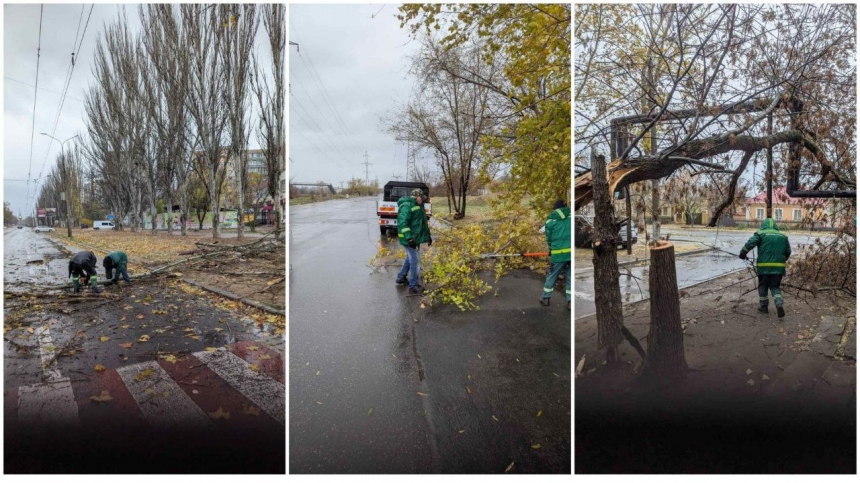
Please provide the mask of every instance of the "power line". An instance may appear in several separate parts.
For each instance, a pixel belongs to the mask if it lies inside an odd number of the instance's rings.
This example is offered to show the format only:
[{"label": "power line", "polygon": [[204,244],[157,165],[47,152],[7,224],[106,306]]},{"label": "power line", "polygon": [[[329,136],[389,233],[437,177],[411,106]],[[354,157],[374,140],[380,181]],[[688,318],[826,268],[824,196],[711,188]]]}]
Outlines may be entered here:
[{"label": "power line", "polygon": [[[79,56],[80,49],[88,27],[94,6],[94,3],[90,9],[84,30],[80,37],[80,42],[78,42],[78,36],[76,32],[76,35],[75,41],[73,41],[72,58],[70,62],[70,66],[60,103],[55,118],[51,133],[52,138],[56,133],[56,129],[70,84],[76,63],[75,59]],[[49,155],[52,145],[50,141],[40,172],[40,178]],[[75,48],[75,43],[78,43],[76,50]]]},{"label": "power line", "polygon": [[[343,131],[345,138],[349,139],[353,150],[357,151],[355,145],[351,142],[352,140],[347,127],[326,88],[318,72],[313,64],[312,58],[308,54],[308,59],[306,63],[303,55],[299,52],[299,58],[310,75],[312,80],[322,95],[323,100],[327,105],[334,115],[335,120],[339,123]],[[291,19],[290,24],[292,28],[291,32],[296,35],[297,40],[304,44]]]},{"label": "power line", "polygon": [[297,133],[307,140],[309,144],[313,147],[324,156],[339,167],[344,168],[341,164],[330,157],[306,136],[302,132],[297,129],[291,124],[289,124],[290,129],[291,127],[290,133]]},{"label": "power line", "polygon": [[34,101],[32,121],[31,132],[31,141],[29,161],[28,171],[27,194],[25,200],[29,202],[29,192],[30,186],[29,181],[31,177],[32,167],[32,159],[34,140],[36,110],[36,106],[38,89],[38,83],[40,59],[42,25],[43,13],[43,4],[40,7],[40,13],[39,32],[37,54],[37,67],[35,84],[34,89]]},{"label": "power line", "polygon": [[[39,88],[32,84],[25,82],[6,76],[3,77],[3,78],[23,85],[36,88],[41,91],[51,93],[60,97],[62,94],[48,89],[43,88]],[[67,96],[68,99],[71,99],[82,103],[86,102],[81,99],[75,98],[76,97]]]},{"label": "power line", "polygon": [[[324,143],[328,143],[326,147],[332,149],[330,150],[335,151],[348,162],[347,157],[325,136],[323,131],[312,117],[309,123],[299,111],[295,110],[294,111],[303,122],[307,125],[313,124],[317,129],[313,131]],[[307,114],[307,111],[296,98],[295,101],[290,103],[291,108],[296,105],[303,109]],[[307,116],[310,116],[309,112]]]},{"label": "power line", "polygon": [[[295,79],[295,82],[307,96],[311,102],[316,111],[321,113],[324,111],[319,108],[311,95],[297,79]],[[334,133],[337,133],[338,128],[333,125],[329,120],[328,116],[323,115],[323,118]],[[349,147],[345,145],[344,146],[349,152]],[[295,98],[295,95],[291,93],[291,97]],[[344,135],[341,139],[345,138]]]}]

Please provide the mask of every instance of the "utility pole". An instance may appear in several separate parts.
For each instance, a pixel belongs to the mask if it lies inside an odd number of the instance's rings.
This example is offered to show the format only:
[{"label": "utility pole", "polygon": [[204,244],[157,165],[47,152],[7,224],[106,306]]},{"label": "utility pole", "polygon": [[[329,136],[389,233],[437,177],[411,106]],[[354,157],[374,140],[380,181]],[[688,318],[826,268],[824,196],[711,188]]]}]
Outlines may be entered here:
[{"label": "utility pole", "polygon": [[411,141],[407,143],[407,174],[406,172],[407,181],[415,181],[417,176],[416,177],[415,160],[415,150],[412,142]]},{"label": "utility pole", "polygon": [[369,186],[369,165],[370,165],[374,164],[369,162],[368,160],[369,156],[366,150],[364,157],[366,162],[360,164],[366,165],[365,166],[366,172],[366,186]]}]

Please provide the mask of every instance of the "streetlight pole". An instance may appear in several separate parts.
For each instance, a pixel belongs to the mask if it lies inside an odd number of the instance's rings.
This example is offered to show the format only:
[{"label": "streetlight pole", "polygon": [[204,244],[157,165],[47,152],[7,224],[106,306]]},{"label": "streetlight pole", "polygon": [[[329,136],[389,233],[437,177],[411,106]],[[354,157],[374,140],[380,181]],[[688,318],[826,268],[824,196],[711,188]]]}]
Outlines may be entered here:
[{"label": "streetlight pole", "polygon": [[61,142],[54,137],[46,133],[41,133],[39,134],[47,136],[61,144],[61,153],[63,165],[62,168],[62,173],[64,180],[66,203],[66,214],[67,234],[68,238],[72,239],[71,214],[71,205],[70,186],[67,161],[65,157],[64,143],[79,136],[77,135],[73,136]]}]

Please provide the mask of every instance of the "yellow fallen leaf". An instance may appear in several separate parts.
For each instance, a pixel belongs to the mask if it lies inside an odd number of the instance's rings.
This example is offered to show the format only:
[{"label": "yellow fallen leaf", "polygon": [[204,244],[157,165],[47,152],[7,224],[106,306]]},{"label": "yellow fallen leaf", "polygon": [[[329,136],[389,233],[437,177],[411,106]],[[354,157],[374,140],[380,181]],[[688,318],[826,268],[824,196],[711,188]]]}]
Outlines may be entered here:
[{"label": "yellow fallen leaf", "polygon": [[259,365],[255,364],[249,364],[249,369],[255,372],[260,372],[260,368]]},{"label": "yellow fallen leaf", "polygon": [[541,448],[541,444],[535,444],[530,446],[532,447],[530,448],[535,449],[539,449]]},{"label": "yellow fallen leaf", "polygon": [[106,342],[110,340],[110,338],[106,336],[101,336],[100,339],[101,342]]},{"label": "yellow fallen leaf", "polygon": [[316,374],[316,376],[319,376],[320,375],[320,371],[317,371]]},{"label": "yellow fallen leaf", "polygon": [[461,434],[465,433],[465,429],[461,429],[463,430],[459,430],[458,433]]},{"label": "yellow fallen leaf", "polygon": [[264,354],[259,357],[260,360],[270,360],[272,357],[268,354]]},{"label": "yellow fallen leaf", "polygon": [[139,382],[148,377],[154,374],[154,371],[151,369],[144,369],[135,376],[135,381]]},{"label": "yellow fallen leaf", "polygon": [[145,318],[143,314],[139,314],[135,317],[140,320],[141,320]]},{"label": "yellow fallen leaf", "polygon": [[150,338],[150,336],[146,334],[143,334],[138,340],[138,342],[147,342]]},{"label": "yellow fallen leaf", "polygon": [[320,405],[324,404],[322,402],[318,401],[316,401],[316,404]]},{"label": "yellow fallen leaf", "polygon": [[34,333],[34,329],[31,327],[27,329],[27,333],[28,331],[31,335],[32,334]]},{"label": "yellow fallen leaf", "polygon": [[498,417],[497,419],[495,415],[492,415],[492,419],[498,422],[499,422]]},{"label": "yellow fallen leaf", "polygon": [[482,358],[480,354],[477,354],[477,358],[479,359],[483,359]]},{"label": "yellow fallen leaf", "polygon": [[468,380],[471,380],[472,378],[473,377],[469,374],[470,375],[467,375]]},{"label": "yellow fallen leaf", "polygon": [[375,408],[371,407],[368,412],[367,415],[367,416],[371,415],[374,409]]},{"label": "yellow fallen leaf", "polygon": [[468,394],[471,394],[471,390],[467,385],[466,389]]},{"label": "yellow fallen leaf", "polygon": [[255,416],[259,416],[261,413],[261,409],[253,405],[251,405],[247,406],[243,405],[243,413],[249,415]]},{"label": "yellow fallen leaf", "polygon": [[210,352],[214,352],[218,350],[217,349],[213,347],[207,347],[203,350]]},{"label": "yellow fallen leaf", "polygon": [[129,310],[133,309],[133,307],[129,305],[125,305],[123,308],[123,310]]},{"label": "yellow fallen leaf", "polygon": [[259,347],[257,346],[248,346],[247,349],[249,351],[255,351],[259,350]]},{"label": "yellow fallen leaf", "polygon": [[110,395],[109,391],[105,390],[102,390],[100,395],[98,396],[91,396],[90,399],[95,402],[105,402],[109,401],[113,399]]},{"label": "yellow fallen leaf", "polygon": [[125,316],[122,316],[120,320],[122,321],[126,321],[127,320],[127,316],[123,315]]},{"label": "yellow fallen leaf", "polygon": [[133,344],[129,342],[130,343],[125,343],[119,344],[120,347],[126,349],[127,349],[131,348]]},{"label": "yellow fallen leaf", "polygon": [[417,392],[417,396],[418,395],[423,397],[428,395],[427,394],[422,392]]},{"label": "yellow fallen leaf", "polygon": [[515,466],[515,462],[511,462],[509,466],[506,468],[505,473],[508,473],[513,470]]},{"label": "yellow fallen leaf", "polygon": [[100,364],[96,364],[98,365],[94,366],[94,370],[98,372],[102,372],[106,370],[105,366],[104,366]]},{"label": "yellow fallen leaf", "polygon": [[223,411],[223,410],[220,406],[217,411],[208,413],[209,417],[214,420],[225,419],[225,420],[230,418],[230,413],[228,412]]},{"label": "yellow fallen leaf", "polygon": [[542,413],[542,410],[539,410],[536,416],[537,417],[541,417]]},{"label": "yellow fallen leaf", "polygon": [[171,354],[164,356],[161,357],[168,362],[175,364],[177,361],[178,360],[175,355]]}]

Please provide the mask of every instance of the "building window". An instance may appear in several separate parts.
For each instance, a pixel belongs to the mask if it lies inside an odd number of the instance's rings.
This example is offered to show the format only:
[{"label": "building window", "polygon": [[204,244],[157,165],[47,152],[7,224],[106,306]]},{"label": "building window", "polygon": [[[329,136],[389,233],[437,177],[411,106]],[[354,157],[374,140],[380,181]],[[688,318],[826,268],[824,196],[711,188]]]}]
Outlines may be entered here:
[{"label": "building window", "polygon": [[782,220],[783,218],[783,209],[779,208],[774,210],[774,219],[777,220]]},{"label": "building window", "polygon": [[669,212],[669,208],[667,207],[663,207],[662,210],[662,216],[667,217],[670,215]]},{"label": "building window", "polygon": [[756,214],[755,219],[760,220],[764,218],[764,211],[766,211],[762,208],[756,208]]},{"label": "building window", "polygon": [[801,209],[794,209],[793,212],[793,220],[796,221],[801,221],[802,219],[802,213]]}]

